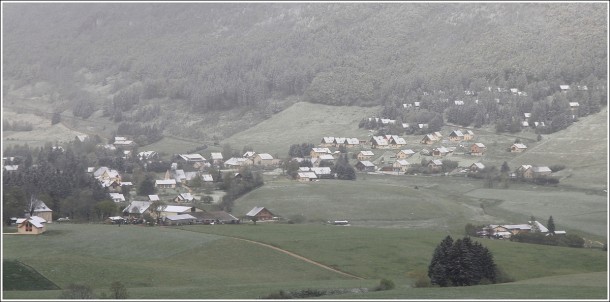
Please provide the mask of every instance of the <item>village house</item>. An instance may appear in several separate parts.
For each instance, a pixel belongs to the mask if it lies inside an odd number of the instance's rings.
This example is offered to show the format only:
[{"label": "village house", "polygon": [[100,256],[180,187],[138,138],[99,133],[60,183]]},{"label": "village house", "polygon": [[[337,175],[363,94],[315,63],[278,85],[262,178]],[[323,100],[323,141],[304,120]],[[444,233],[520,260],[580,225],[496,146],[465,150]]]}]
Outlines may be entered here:
[{"label": "village house", "polygon": [[464,134],[459,130],[453,130],[448,136],[450,141],[456,142],[464,140]]},{"label": "village house", "polygon": [[431,160],[429,161],[427,166],[430,173],[437,173],[442,171],[442,167],[443,167],[442,161],[437,159],[438,160]]},{"label": "village house", "polygon": [[347,138],[343,137],[335,137],[334,140],[333,146],[338,147],[345,144]]},{"label": "village house", "polygon": [[335,139],[334,137],[323,137],[319,146],[322,147],[330,147],[334,145]]},{"label": "village house", "polygon": [[463,138],[464,141],[469,141],[474,139],[474,132],[470,130],[465,130],[465,132],[463,132],[464,137]]},{"label": "village house", "polygon": [[375,154],[371,151],[363,150],[364,151],[360,151],[357,155],[357,159],[361,161],[366,160],[370,160],[374,155]]},{"label": "village house", "polygon": [[[43,201],[38,199],[34,199],[32,202],[33,207],[34,207],[33,211],[32,216],[36,216],[41,218],[45,220],[45,222],[52,222],[52,212],[53,212]],[[24,214],[29,215],[30,210],[26,210]]]},{"label": "village house", "polygon": [[519,143],[516,143],[512,145],[510,149],[511,151],[511,152],[515,153],[524,152],[527,148],[527,146],[523,144]]},{"label": "village house", "polygon": [[523,172],[523,178],[529,179],[549,176],[551,175],[552,171],[549,167],[545,166],[531,166]]},{"label": "village house", "polygon": [[428,144],[426,145],[434,144],[438,139],[435,135],[431,134],[426,134],[421,141],[421,144]]},{"label": "village house", "polygon": [[470,150],[470,154],[473,155],[478,156],[482,156],[486,151],[486,146],[482,143],[475,143],[471,145]]},{"label": "village house", "polygon": [[256,218],[258,221],[262,221],[271,220],[273,219],[275,215],[267,209],[264,207],[255,207],[245,215],[248,219]]},{"label": "village house", "polygon": [[130,217],[131,218],[142,218],[143,214],[146,213],[150,213],[150,205],[153,203],[150,201],[132,201],[126,208],[122,210],[122,213],[126,216]]},{"label": "village house", "polygon": [[93,173],[94,178],[96,178],[102,185],[106,187],[110,185],[110,184],[114,182],[118,182],[120,185],[121,179],[121,177],[118,171],[104,166],[99,168]]},{"label": "village house", "polygon": [[388,139],[388,144],[393,148],[400,148],[406,145],[406,143],[405,139],[400,137],[396,135],[386,135],[387,141]]},{"label": "village house", "polygon": [[113,201],[117,203],[121,202],[125,202],[125,198],[123,194],[117,193],[108,193],[110,197]]},{"label": "village house", "polygon": [[256,165],[265,166],[269,166],[273,165],[277,163],[271,155],[267,153],[259,153],[261,154],[256,154],[253,159],[253,163]]},{"label": "village house", "polygon": [[197,220],[197,218],[191,215],[187,214],[182,214],[184,215],[173,215],[165,216],[163,219],[163,224],[166,225],[180,225],[195,224]]},{"label": "village house", "polygon": [[315,172],[298,172],[297,175],[297,180],[301,182],[307,182],[315,180],[318,178]]},{"label": "village house", "polygon": [[472,173],[477,173],[481,171],[485,168],[485,166],[484,164],[480,162],[475,162],[477,163],[473,163],[469,168],[469,172]]},{"label": "village house", "polygon": [[524,173],[533,166],[529,165],[522,165],[516,169],[514,173],[515,177],[520,177],[520,178],[524,177]]},{"label": "village house", "polygon": [[403,149],[405,150],[401,150],[396,154],[396,158],[399,159],[405,159],[411,157],[411,156],[416,153],[413,150],[409,149]]},{"label": "village house", "polygon": [[156,195],[148,195],[150,201],[158,201],[160,200],[159,196],[155,194]]},{"label": "village house", "polygon": [[355,166],[356,169],[363,172],[375,172],[376,168],[376,167],[372,162],[364,160],[365,161],[359,161]]},{"label": "village house", "polygon": [[370,141],[371,143],[371,147],[374,148],[389,148],[389,145],[387,139],[383,136],[373,136]]},{"label": "village house", "polygon": [[449,150],[446,148],[441,146],[441,147],[434,148],[432,151],[432,156],[437,157],[443,157],[449,154]]},{"label": "village house", "polygon": [[218,165],[222,164],[223,160],[223,156],[221,152],[211,152],[211,155],[210,155],[212,162],[214,165]]},{"label": "village house", "polygon": [[202,155],[198,154],[179,154],[178,156],[184,161],[188,163],[195,163],[202,162],[206,162],[206,160]]},{"label": "village house", "polygon": [[194,201],[194,198],[191,193],[181,193],[176,196],[173,201],[176,202],[180,203],[181,202],[190,202]]},{"label": "village house", "polygon": [[175,188],[176,186],[176,180],[174,179],[165,179],[161,180],[155,180],[155,187],[158,188]]},{"label": "village house", "polygon": [[490,235],[496,237],[510,238],[511,236],[523,233],[530,233],[532,226],[528,224],[517,224],[513,225],[490,225],[487,227],[490,231]]},{"label": "village house", "polygon": [[345,146],[349,148],[353,147],[357,147],[360,146],[360,140],[357,138],[347,138],[346,137]]},{"label": "village house", "polygon": [[314,172],[319,179],[328,179],[333,178],[332,169],[329,167],[311,167],[310,171]]},{"label": "village house", "polygon": [[312,148],[310,155],[311,158],[316,158],[323,154],[327,154],[332,155],[332,152],[327,148]]},{"label": "village house", "polygon": [[393,164],[393,168],[394,172],[406,172],[408,169],[410,165],[411,164],[407,161],[403,159],[397,159]]}]

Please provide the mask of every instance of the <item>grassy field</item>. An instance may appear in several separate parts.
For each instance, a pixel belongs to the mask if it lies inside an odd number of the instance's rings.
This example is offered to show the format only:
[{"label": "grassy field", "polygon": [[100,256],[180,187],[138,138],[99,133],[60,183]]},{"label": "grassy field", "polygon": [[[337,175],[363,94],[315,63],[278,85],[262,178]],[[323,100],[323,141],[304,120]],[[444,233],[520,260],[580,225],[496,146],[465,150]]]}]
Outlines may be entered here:
[{"label": "grassy field", "polygon": [[366,138],[370,134],[367,130],[357,128],[360,120],[377,114],[379,107],[364,107],[332,106],[299,102],[281,112],[253,127],[245,130],[221,141],[221,145],[227,143],[239,150],[244,146],[252,146],[256,152],[277,154],[281,157],[287,157],[290,145],[306,142],[318,144],[324,136],[336,136]]},{"label": "grassy field", "polygon": [[[413,229],[389,229],[358,227],[339,227],[327,225],[254,224],[206,226],[200,225],[175,228],[78,224],[50,225],[48,232],[40,236],[3,236],[3,252],[5,260],[20,260],[60,287],[76,282],[91,285],[97,293],[106,292],[111,282],[120,281],[128,287],[131,299],[255,299],[280,290],[292,290],[310,288],[373,288],[382,277],[392,279],[397,285],[396,289],[388,292],[346,296],[350,298],[420,297],[425,298],[495,298],[499,290],[501,297],[579,298],[584,290],[562,291],[559,285],[569,281],[560,277],[577,274],[576,284],[585,284],[585,280],[597,280],[607,268],[607,254],[599,250],[567,248],[522,244],[498,240],[481,240],[492,252],[497,264],[520,283],[457,289],[423,289],[411,288],[410,272],[425,270],[435,246],[447,233]],[[230,238],[244,238],[267,243],[290,251],[313,260],[365,278],[361,281],[323,269],[270,248]],[[23,299],[41,298],[54,300],[61,292],[57,290],[25,291],[5,291],[4,298]],[[589,284],[587,297],[603,298],[605,286],[596,281]],[[527,290],[510,296],[510,290],[503,290],[503,286],[513,289],[522,284]],[[547,280],[539,279],[544,277],[555,277]],[[545,292],[550,288],[559,290]]]}]

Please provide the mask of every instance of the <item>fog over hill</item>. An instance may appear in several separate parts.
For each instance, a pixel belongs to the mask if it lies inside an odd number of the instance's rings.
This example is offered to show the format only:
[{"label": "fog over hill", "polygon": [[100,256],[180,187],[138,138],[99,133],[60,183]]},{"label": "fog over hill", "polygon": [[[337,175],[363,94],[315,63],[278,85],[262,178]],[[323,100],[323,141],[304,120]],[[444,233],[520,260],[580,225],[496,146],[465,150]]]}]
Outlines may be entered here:
[{"label": "fog over hill", "polygon": [[[420,99],[423,92],[447,91],[451,99],[466,90],[480,91],[488,86],[513,87],[528,92],[532,102],[543,99],[559,90],[559,85],[585,83],[592,87],[603,86],[601,99],[605,98],[607,63],[607,4],[593,3],[241,3],[19,3],[3,4],[3,52],[5,102],[25,102],[19,89],[31,85],[49,83],[38,91],[38,102],[56,112],[66,112],[84,118],[100,116],[116,122],[152,124],[167,132],[198,138],[212,136],[199,129],[214,120],[194,117],[188,125],[178,126],[169,111],[209,116],[212,111],[246,108],[251,115],[243,125],[252,125],[298,101],[335,105],[386,106]],[[233,122],[226,127],[237,127]]]}]

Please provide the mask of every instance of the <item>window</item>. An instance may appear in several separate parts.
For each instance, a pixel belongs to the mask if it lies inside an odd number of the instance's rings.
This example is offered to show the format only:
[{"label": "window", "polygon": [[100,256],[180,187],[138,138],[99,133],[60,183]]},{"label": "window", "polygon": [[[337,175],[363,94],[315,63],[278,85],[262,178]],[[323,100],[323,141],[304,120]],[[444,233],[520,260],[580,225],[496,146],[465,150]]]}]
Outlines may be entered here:
[{"label": "window", "polygon": [[26,222],[25,228],[26,232],[32,232],[32,224],[30,222]]}]

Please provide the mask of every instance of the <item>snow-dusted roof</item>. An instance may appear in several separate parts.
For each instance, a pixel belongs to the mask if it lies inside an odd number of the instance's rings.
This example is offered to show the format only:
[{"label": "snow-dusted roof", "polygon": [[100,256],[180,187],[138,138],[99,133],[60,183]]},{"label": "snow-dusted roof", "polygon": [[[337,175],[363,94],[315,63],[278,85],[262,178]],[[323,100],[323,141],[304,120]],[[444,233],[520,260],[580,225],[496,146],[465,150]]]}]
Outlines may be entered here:
[{"label": "snow-dusted roof", "polygon": [[[151,201],[133,201],[122,211],[124,212],[133,213],[137,213],[141,214],[143,213],[149,208],[152,203]],[[135,211],[137,207],[138,212],[135,212]]]},{"label": "snow-dusted roof", "polygon": [[361,154],[365,156],[374,156],[374,153],[372,151],[364,150],[359,152],[361,153],[359,154]]},{"label": "snow-dusted roof", "polygon": [[298,172],[298,177],[301,178],[305,178],[316,179],[317,177],[316,173],[312,172]]},{"label": "snow-dusted roof", "polygon": [[165,218],[172,221],[182,220],[189,219],[197,219],[191,215],[187,214],[182,214],[180,215],[174,215],[166,216]]}]

